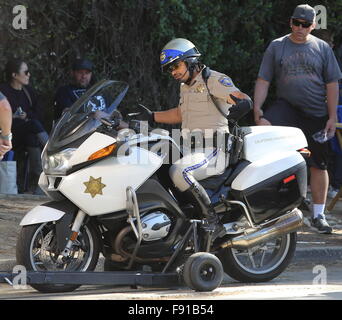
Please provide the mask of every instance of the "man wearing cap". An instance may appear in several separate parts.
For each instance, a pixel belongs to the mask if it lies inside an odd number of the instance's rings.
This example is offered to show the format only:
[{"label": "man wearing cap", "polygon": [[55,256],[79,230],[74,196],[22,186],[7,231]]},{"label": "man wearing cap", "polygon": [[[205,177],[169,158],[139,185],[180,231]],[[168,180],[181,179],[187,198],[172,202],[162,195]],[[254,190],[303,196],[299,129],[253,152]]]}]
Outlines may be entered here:
[{"label": "man wearing cap", "polygon": [[[322,233],[331,233],[332,229],[327,222],[324,215],[327,192],[329,181],[327,170],[328,155],[329,149],[328,142],[321,143],[314,141],[312,135],[321,130],[325,130],[327,136],[334,136],[337,119],[336,110],[338,98],[338,81],[342,75],[333,52],[328,43],[312,35],[311,32],[315,27],[316,14],[314,9],[306,3],[296,7],[290,20],[291,33],[272,41],[265,53],[259,71],[254,94],[254,118],[257,125],[275,125],[299,127],[304,133],[306,137],[311,156],[308,160],[308,165],[310,169],[310,181],[313,203],[313,216],[311,220],[312,226]],[[269,87],[273,77],[276,81],[276,101],[270,105],[264,113],[261,108],[267,96]]]},{"label": "man wearing cap", "polygon": [[[70,108],[73,103],[81,97],[90,86],[92,75],[93,65],[91,61],[84,59],[76,59],[72,66],[71,75],[71,83],[65,86],[60,87],[57,91],[55,98],[55,119],[59,118],[67,108]],[[99,106],[95,109],[100,110],[104,109],[104,105],[102,100],[99,100]]]}]

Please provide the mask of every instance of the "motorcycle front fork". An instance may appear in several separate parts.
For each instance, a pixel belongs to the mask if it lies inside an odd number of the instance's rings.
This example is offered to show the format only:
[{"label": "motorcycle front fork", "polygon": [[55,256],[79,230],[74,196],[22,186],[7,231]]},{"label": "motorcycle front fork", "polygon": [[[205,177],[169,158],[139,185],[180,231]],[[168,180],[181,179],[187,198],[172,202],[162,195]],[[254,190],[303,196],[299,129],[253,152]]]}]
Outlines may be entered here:
[{"label": "motorcycle front fork", "polygon": [[62,256],[66,258],[69,257],[73,243],[75,242],[78,236],[79,232],[80,229],[84,221],[86,215],[83,211],[79,210],[77,214],[71,229],[71,234],[67,243],[64,249],[61,254],[62,254]]}]

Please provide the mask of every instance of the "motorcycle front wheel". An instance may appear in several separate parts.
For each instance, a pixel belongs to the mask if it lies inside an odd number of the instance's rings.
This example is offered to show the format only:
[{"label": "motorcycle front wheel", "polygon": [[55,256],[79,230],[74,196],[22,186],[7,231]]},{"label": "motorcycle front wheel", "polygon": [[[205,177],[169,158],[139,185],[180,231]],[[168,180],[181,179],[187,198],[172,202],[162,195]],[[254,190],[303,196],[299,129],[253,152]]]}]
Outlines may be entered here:
[{"label": "motorcycle front wheel", "polygon": [[232,248],[227,248],[223,249],[217,254],[223,266],[224,272],[234,279],[240,282],[250,282],[254,283],[261,282],[266,282],[271,280],[281,274],[290,263],[295,251],[297,238],[297,233],[293,231],[293,233],[282,236],[246,250],[240,250]]},{"label": "motorcycle front wheel", "polygon": [[[71,271],[75,272],[94,271],[98,260],[100,249],[96,228],[90,223],[83,225],[67,259],[63,259],[57,249],[56,225],[52,222],[47,223],[24,226],[19,233],[16,250],[16,255],[17,263],[26,267],[27,271],[51,271],[55,272],[62,271]],[[81,285],[55,284],[29,284],[38,291],[45,293],[70,292],[78,288]]]}]

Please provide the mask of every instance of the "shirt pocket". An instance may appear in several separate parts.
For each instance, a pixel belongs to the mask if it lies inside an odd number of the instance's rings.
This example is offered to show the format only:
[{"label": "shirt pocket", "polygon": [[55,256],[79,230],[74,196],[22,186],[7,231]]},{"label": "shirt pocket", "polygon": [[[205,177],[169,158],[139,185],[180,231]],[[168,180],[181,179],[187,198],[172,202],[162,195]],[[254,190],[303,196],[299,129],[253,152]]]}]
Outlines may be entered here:
[{"label": "shirt pocket", "polygon": [[210,99],[207,93],[205,92],[201,93],[195,92],[197,93],[190,93],[189,96],[189,111],[197,113],[201,113],[201,114],[205,115],[209,114],[209,99]]}]

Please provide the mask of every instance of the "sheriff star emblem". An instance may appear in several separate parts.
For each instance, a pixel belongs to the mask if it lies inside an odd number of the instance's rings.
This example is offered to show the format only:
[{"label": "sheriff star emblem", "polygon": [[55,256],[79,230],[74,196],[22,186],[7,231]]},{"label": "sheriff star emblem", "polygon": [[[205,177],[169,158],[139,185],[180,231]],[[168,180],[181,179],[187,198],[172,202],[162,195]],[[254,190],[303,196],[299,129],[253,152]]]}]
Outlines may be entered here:
[{"label": "sheriff star emblem", "polygon": [[205,86],[201,84],[197,86],[195,90],[195,91],[199,93],[203,93],[205,89],[204,87]]},{"label": "sheriff star emblem", "polygon": [[107,186],[101,182],[101,179],[103,178],[100,177],[96,179],[94,177],[90,176],[90,178],[88,182],[86,182],[82,183],[86,186],[86,191],[85,189],[84,193],[90,193],[93,199],[98,194],[102,195],[102,189]]}]

